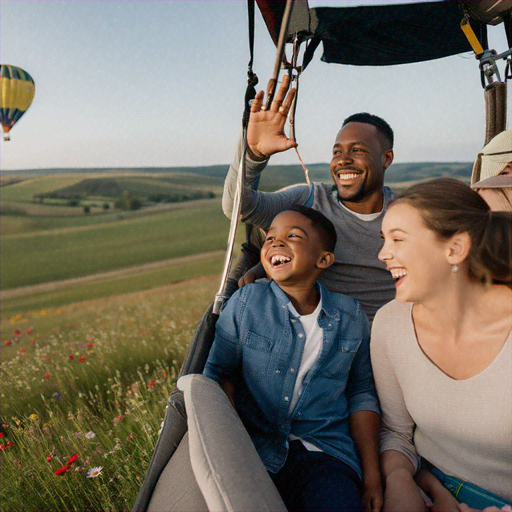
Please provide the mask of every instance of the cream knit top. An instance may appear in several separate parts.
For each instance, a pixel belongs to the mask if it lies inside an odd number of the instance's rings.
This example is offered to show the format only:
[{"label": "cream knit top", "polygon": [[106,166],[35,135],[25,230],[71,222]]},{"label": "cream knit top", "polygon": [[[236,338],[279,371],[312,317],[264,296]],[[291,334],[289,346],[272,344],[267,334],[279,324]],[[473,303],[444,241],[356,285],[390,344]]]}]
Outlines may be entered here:
[{"label": "cream knit top", "polygon": [[473,377],[462,380],[455,380],[444,373],[426,356],[418,344],[412,319],[412,303],[401,303],[395,300],[380,309],[375,317],[372,329],[371,355],[377,390],[382,410],[381,451],[394,450],[402,452],[417,469],[420,455],[445,473],[470,482],[507,499],[512,500],[512,360],[510,335],[501,351],[487,368]]}]

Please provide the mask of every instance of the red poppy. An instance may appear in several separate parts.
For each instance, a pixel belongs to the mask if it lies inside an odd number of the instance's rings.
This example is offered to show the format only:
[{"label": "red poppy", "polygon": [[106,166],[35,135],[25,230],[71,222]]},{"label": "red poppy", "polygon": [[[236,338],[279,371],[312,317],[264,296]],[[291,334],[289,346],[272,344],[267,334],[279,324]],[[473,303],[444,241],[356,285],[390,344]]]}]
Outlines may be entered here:
[{"label": "red poppy", "polygon": [[0,444],[0,450],[2,451],[6,449],[8,445],[6,444]]},{"label": "red poppy", "polygon": [[26,348],[23,348],[21,351],[21,353],[26,353],[27,352]]},{"label": "red poppy", "polygon": [[10,340],[8,340],[4,342],[4,345],[11,345],[12,343],[12,341]]},{"label": "red poppy", "polygon": [[7,442],[7,446],[12,447],[14,445],[13,440],[12,442],[11,440]]},{"label": "red poppy", "polygon": [[5,433],[1,432],[0,433],[0,438],[3,438],[5,435]]},{"label": "red poppy", "polygon": [[87,359],[83,356],[79,357],[79,362],[83,362]]},{"label": "red poppy", "polygon": [[92,343],[88,343],[87,346],[89,348],[93,348],[94,346],[94,344]]},{"label": "red poppy", "polygon": [[148,390],[150,390],[155,386],[156,380],[154,379],[153,378],[148,386]]},{"label": "red poppy", "polygon": [[49,379],[50,377],[50,376],[47,372],[44,376],[44,379]]},{"label": "red poppy", "polygon": [[74,359],[74,355],[72,353],[70,356],[69,354],[69,359],[72,360]]},{"label": "red poppy", "polygon": [[68,464],[72,464],[80,457],[76,454],[73,454],[75,455],[72,455],[69,459],[67,464],[70,465]]},{"label": "red poppy", "polygon": [[14,335],[20,335],[21,333],[22,332],[18,329],[15,329],[13,332]]},{"label": "red poppy", "polygon": [[56,470],[54,474],[59,476],[65,474],[71,467],[72,466],[68,464],[63,466],[57,470]]},{"label": "red poppy", "polygon": [[124,416],[121,414],[117,416],[114,421],[116,421],[117,422],[122,420]]},{"label": "red poppy", "polygon": [[51,462],[52,458],[50,455],[46,457],[46,460],[49,462]]},{"label": "red poppy", "polygon": [[33,331],[33,327],[30,327],[29,329],[28,327],[27,334],[31,334]]}]

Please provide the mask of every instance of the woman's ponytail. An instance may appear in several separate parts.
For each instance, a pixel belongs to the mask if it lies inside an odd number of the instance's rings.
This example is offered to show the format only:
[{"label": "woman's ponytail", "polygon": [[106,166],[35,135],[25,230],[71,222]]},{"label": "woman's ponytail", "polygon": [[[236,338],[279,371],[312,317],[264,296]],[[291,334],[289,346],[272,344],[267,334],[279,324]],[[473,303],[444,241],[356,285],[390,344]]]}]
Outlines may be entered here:
[{"label": "woman's ponytail", "polygon": [[508,212],[494,212],[489,210],[487,226],[486,226],[480,243],[476,248],[473,260],[473,271],[475,278],[481,282],[489,283],[490,282],[508,284],[512,283],[511,269],[512,235],[512,213]]}]

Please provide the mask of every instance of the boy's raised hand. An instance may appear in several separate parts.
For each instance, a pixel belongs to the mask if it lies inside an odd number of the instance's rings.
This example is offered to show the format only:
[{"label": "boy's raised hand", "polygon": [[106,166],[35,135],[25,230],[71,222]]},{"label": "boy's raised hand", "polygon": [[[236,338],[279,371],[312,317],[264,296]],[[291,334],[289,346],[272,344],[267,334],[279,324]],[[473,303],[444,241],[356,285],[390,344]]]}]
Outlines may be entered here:
[{"label": "boy's raised hand", "polygon": [[249,149],[253,157],[263,160],[275,153],[284,151],[297,146],[295,140],[288,138],[284,132],[284,128],[287,118],[295,93],[295,88],[289,89],[290,83],[290,79],[288,75],[284,75],[281,85],[275,96],[269,109],[265,110],[265,96],[262,90],[258,93],[252,103],[250,116],[247,133],[247,140]]}]

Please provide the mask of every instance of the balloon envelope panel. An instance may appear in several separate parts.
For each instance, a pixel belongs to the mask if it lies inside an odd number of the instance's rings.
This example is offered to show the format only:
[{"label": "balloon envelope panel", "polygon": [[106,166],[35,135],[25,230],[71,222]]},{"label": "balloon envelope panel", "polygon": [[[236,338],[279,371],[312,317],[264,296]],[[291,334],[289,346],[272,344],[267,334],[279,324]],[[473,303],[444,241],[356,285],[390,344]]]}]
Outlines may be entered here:
[{"label": "balloon envelope panel", "polygon": [[8,133],[13,126],[22,116],[29,107],[35,94],[35,86],[34,81],[28,73],[20,68],[14,66],[1,64],[0,67],[0,120],[4,132]]}]

